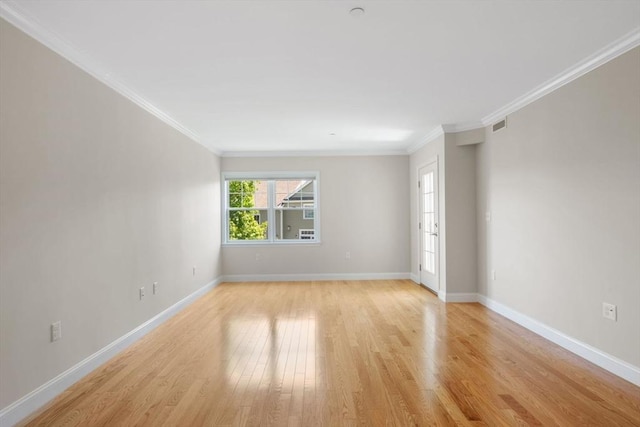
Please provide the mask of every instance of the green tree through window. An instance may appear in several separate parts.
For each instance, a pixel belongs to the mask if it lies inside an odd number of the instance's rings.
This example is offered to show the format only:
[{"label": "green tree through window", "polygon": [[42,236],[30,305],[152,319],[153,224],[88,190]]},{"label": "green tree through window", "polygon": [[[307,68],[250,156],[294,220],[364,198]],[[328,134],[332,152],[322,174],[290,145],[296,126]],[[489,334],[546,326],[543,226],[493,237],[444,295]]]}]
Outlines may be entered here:
[{"label": "green tree through window", "polygon": [[246,209],[255,207],[255,200],[254,195],[256,191],[256,181],[228,181],[229,205],[230,208],[239,208],[242,210],[230,210],[229,215],[229,240],[262,240],[266,238],[267,225],[266,221],[261,224],[255,218],[259,215],[259,211],[254,209]]}]

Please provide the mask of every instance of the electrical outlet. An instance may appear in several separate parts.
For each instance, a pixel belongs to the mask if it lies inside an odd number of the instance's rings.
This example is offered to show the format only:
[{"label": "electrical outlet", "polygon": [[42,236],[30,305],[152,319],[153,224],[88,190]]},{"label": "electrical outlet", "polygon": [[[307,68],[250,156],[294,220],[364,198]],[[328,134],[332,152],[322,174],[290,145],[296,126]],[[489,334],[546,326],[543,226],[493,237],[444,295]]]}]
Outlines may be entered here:
[{"label": "electrical outlet", "polygon": [[51,324],[51,342],[57,341],[58,340],[62,338],[61,321],[58,321]]},{"label": "electrical outlet", "polygon": [[256,253],[255,256],[256,261],[262,260],[260,259],[262,258],[260,253]]},{"label": "electrical outlet", "polygon": [[351,257],[351,256],[350,252],[346,252],[345,257],[345,259],[350,259]]},{"label": "electrical outlet", "polygon": [[157,294],[158,290],[158,282],[154,282],[153,285],[153,293],[154,295]]},{"label": "electrical outlet", "polygon": [[604,302],[603,301],[602,308],[603,312],[602,313],[603,317],[610,320],[617,321],[617,309],[616,305],[611,304]]},{"label": "electrical outlet", "polygon": [[196,266],[194,265],[192,269],[192,273],[194,277],[196,274]]},{"label": "electrical outlet", "polygon": [[142,286],[139,290],[139,297],[141,301],[144,298],[145,294],[145,288],[143,287]]}]

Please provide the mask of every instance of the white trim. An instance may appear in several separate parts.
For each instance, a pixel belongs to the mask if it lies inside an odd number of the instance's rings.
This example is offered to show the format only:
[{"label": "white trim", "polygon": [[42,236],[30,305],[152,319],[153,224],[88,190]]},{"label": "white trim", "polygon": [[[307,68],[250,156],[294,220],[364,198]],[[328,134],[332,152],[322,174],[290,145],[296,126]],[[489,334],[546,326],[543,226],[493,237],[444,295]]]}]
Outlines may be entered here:
[{"label": "white trim", "polygon": [[409,279],[416,283],[416,284],[420,284],[420,281],[419,276],[412,273],[410,273]]},{"label": "white trim", "polygon": [[611,60],[640,45],[640,28],[637,28],[626,35],[615,41],[542,84],[499,109],[481,119],[484,126],[490,125],[494,122],[499,120],[567,84]]},{"label": "white trim", "polygon": [[411,273],[330,273],[328,274],[264,274],[242,275],[226,275],[222,278],[224,282],[265,282],[298,281],[308,281],[353,280],[386,280],[409,279]]},{"label": "white trim", "polygon": [[468,122],[456,124],[451,124],[441,125],[445,133],[457,133],[486,127],[481,121],[475,121],[473,122]]},{"label": "white trim", "polygon": [[402,148],[397,150],[323,150],[293,151],[223,151],[220,157],[229,158],[254,158],[291,157],[329,157],[352,156],[403,156],[407,155],[407,151]]},{"label": "white trim", "polygon": [[152,318],[60,374],[8,406],[0,410],[0,427],[12,426],[25,418],[43,406],[72,385],[147,334],[222,282],[223,278],[219,277],[166,309]]},{"label": "white trim", "polygon": [[450,303],[471,303],[478,302],[478,293],[445,293],[443,301]]},{"label": "white trim", "polygon": [[281,239],[272,241],[266,240],[236,240],[222,243],[221,246],[227,248],[239,247],[280,246],[301,246],[305,247],[312,246],[321,246],[323,242],[316,236],[315,240],[287,239]]},{"label": "white trim", "polygon": [[320,175],[320,171],[310,171],[305,171],[222,171],[222,180],[250,179],[269,180],[284,180],[289,179],[310,180],[319,179]]},{"label": "white trim", "polygon": [[628,363],[587,344],[569,336],[553,328],[483,295],[477,294],[478,302],[488,308],[558,345],[608,371],[640,387],[640,368]]},{"label": "white trim", "polygon": [[147,100],[131,88],[104,69],[87,54],[81,52],[55,33],[46,29],[21,9],[15,0],[3,0],[0,4],[0,16],[25,33],[53,51],[130,101],[195,142],[203,146],[216,155],[221,155],[220,151],[204,143],[199,135],[186,127]]},{"label": "white trim", "polygon": [[476,121],[474,122],[469,122],[457,124],[446,124],[440,125],[435,128],[417,142],[409,146],[404,154],[412,154],[414,153],[429,143],[446,133],[455,133],[482,128],[486,126],[480,121]]},{"label": "white trim", "polygon": [[445,132],[443,126],[439,125],[432,130],[417,142],[407,147],[405,154],[412,154],[444,134]]}]

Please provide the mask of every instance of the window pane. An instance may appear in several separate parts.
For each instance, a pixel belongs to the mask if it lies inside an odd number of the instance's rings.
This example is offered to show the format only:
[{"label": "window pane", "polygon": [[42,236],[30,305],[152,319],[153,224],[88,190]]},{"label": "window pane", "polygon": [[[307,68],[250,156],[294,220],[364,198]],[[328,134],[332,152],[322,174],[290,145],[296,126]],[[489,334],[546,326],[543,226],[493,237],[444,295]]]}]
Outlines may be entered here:
[{"label": "window pane", "polygon": [[267,181],[257,180],[253,182],[255,182],[254,205],[255,207],[267,209],[268,207],[268,188]]},{"label": "window pane", "polygon": [[426,232],[430,233],[435,231],[433,225],[433,218],[434,214],[432,213],[424,213],[423,225],[425,232]]},{"label": "window pane", "polygon": [[229,211],[228,232],[228,241],[249,240],[266,240],[268,231],[267,214],[267,210],[247,209]]},{"label": "window pane", "polygon": [[267,182],[258,180],[239,180],[237,181],[228,181],[229,207],[232,208],[253,208],[251,207],[267,208],[268,201],[267,192]]},{"label": "window pane", "polygon": [[313,180],[277,180],[275,183],[275,188],[276,194],[275,203],[276,207],[295,208],[302,208],[303,203],[314,203],[314,189]]},{"label": "window pane", "polygon": [[429,233],[425,233],[424,240],[424,251],[428,252],[432,252],[434,248],[433,248],[431,244],[432,243],[430,234]]},{"label": "window pane", "polygon": [[278,209],[275,211],[276,225],[276,239],[281,240],[315,240],[315,222],[313,218],[309,219],[304,219],[304,210],[290,209]]},{"label": "window pane", "polygon": [[425,212],[434,212],[433,193],[428,193],[430,194],[425,194],[424,199],[424,208]]}]

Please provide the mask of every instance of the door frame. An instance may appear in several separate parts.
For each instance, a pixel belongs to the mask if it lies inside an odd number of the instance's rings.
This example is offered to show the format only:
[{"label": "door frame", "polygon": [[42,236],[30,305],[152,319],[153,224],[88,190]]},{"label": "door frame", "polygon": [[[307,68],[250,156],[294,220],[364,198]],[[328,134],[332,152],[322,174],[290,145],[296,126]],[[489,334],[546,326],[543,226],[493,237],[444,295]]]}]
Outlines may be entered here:
[{"label": "door frame", "polygon": [[[439,295],[442,288],[442,276],[440,266],[441,266],[442,250],[441,238],[443,229],[440,214],[441,209],[440,204],[441,183],[439,173],[439,155],[418,166],[416,172],[416,176],[418,198],[417,211],[418,209],[416,226],[418,230],[418,283],[437,295]],[[422,220],[424,200],[421,185],[422,179],[421,170],[428,167],[432,167],[434,174],[434,182],[435,193],[434,201],[435,221],[438,227],[438,235],[436,239],[436,245],[437,245],[435,261],[435,282],[431,285],[423,280],[422,268],[423,258],[424,239],[423,230],[421,226]]]}]

